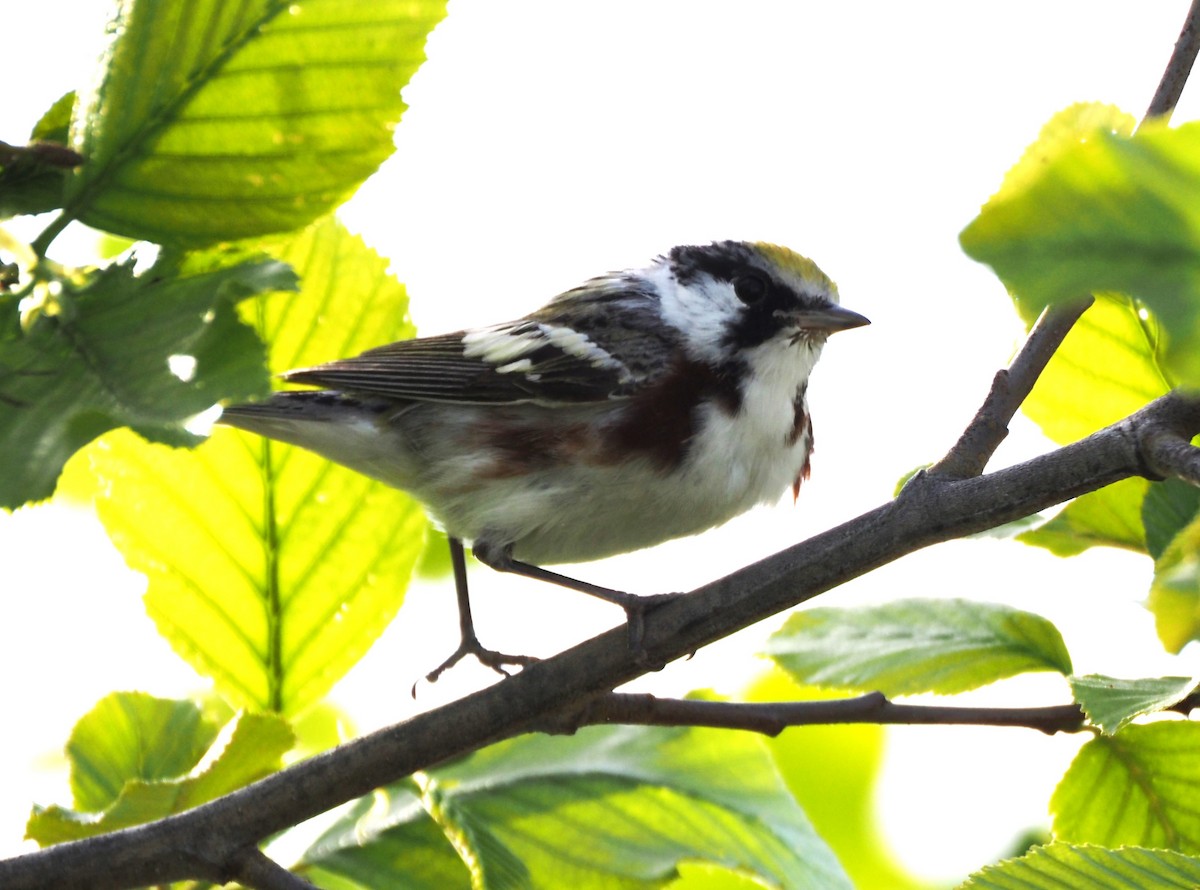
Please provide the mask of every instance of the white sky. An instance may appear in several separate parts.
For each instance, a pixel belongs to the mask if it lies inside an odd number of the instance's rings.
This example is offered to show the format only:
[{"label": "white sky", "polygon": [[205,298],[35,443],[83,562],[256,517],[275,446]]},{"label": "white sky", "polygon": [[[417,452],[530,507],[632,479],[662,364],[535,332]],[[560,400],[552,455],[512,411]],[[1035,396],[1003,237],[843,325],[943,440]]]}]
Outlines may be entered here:
[{"label": "white sky", "polygon": [[[678,243],[728,238],[777,240],[813,257],[839,284],[844,304],[871,317],[873,326],[833,338],[809,389],[817,434],[814,472],[797,505],[759,511],[710,534],[581,568],[583,577],[631,590],[687,589],[886,501],[901,474],[940,455],[954,441],[1022,334],[1008,300],[990,273],[962,255],[955,238],[1048,117],[1076,100],[1102,100],[1141,115],[1182,24],[1187,2],[834,3],[631,0],[592,4],[451,0],[450,16],[430,41],[430,60],[411,85],[396,158],[355,199],[344,219],[388,257],[410,290],[415,318],[426,333],[518,316],[593,274],[639,262]],[[142,687],[161,695],[185,695],[201,684],[156,635],[140,607],[140,587],[87,518],[43,508],[0,519],[0,554],[6,579],[0,657],[11,731],[0,734],[0,855],[16,852],[30,803],[69,802],[58,750],[75,720],[107,691]],[[887,832],[910,866],[955,880],[995,855],[1024,827],[1044,820],[1048,795],[1079,741],[1010,730],[893,730],[881,804]],[[1012,543],[969,540],[916,555],[819,599],[826,606],[906,596],[966,596],[1013,602],[1059,621],[1080,673],[1186,672],[1186,665],[1130,660],[1155,649],[1151,621],[1141,607],[1150,564],[1125,554],[1101,551],[1069,563]],[[10,86],[0,118],[0,140],[21,142],[43,109],[88,77],[89,46],[103,25],[102,4],[44,0],[6,8],[3,74]],[[367,730],[465,691],[488,677],[463,667],[411,703],[408,686],[452,648],[455,630],[449,586],[415,588],[400,621],[335,693]],[[478,622],[486,644],[546,655],[616,623],[611,608],[528,582],[481,573],[476,576]],[[669,668],[641,686],[672,693],[710,684],[731,693],[759,667],[749,656],[774,622]],[[1034,429],[1020,421],[995,464],[1013,463],[1046,448]],[[1064,685],[1032,685],[1043,700],[1066,697]],[[1195,118],[1194,95],[1186,95],[1175,120]]]}]

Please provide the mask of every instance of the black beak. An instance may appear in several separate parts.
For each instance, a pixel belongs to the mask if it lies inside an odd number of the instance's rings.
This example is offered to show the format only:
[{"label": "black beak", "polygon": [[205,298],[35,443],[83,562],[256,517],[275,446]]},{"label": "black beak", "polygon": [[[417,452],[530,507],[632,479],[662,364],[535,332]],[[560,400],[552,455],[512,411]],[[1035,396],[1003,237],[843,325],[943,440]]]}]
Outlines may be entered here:
[{"label": "black beak", "polygon": [[792,324],[804,331],[822,332],[826,334],[868,325],[870,321],[865,316],[835,304],[820,307],[787,314]]}]

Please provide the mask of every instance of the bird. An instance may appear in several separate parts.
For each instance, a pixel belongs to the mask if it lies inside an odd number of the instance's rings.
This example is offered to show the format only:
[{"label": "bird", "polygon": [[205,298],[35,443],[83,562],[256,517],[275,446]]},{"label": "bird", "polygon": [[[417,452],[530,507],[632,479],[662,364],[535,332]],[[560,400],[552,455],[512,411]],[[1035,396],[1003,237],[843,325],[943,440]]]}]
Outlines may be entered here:
[{"label": "bird", "polygon": [[471,617],[463,540],[485,566],[551,582],[613,602],[627,612],[631,643],[636,647],[646,611],[679,594],[638,595],[595,585],[544,569],[547,564],[585,562],[700,533],[791,491],[795,498],[809,474],[814,432],[806,395],[811,374],[829,334],[870,324],[866,317],[841,306],[836,284],[808,258],[773,243],[729,240],[674,247],[645,265],[592,278],[518,320],[394,342],[351,357],[285,372],[284,381],[318,389],[277,391],[264,401],[227,406],[218,422],[302,448],[409,493],[422,503],[449,538],[462,638],[455,652],[427,676],[431,682],[468,654],[501,673],[535,660],[482,647]]}]

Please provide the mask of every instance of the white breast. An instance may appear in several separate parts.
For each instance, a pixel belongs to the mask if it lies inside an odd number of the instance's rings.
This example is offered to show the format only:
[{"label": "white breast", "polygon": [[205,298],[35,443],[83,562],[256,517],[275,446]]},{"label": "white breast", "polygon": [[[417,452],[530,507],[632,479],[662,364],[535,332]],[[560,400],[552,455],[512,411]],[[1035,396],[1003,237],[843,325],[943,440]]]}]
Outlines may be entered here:
[{"label": "white breast", "polygon": [[820,344],[767,342],[751,354],[753,382],[744,388],[740,410],[733,416],[717,404],[705,406],[682,465],[667,473],[647,459],[622,467],[580,467],[568,473],[549,473],[535,479],[498,480],[483,499],[495,509],[480,511],[481,499],[474,498],[468,529],[460,531],[465,536],[515,540],[515,558],[539,564],[584,561],[638,549],[712,528],[759,504],[776,502],[793,484],[807,461],[811,443],[806,423],[796,430],[796,400],[820,351]]},{"label": "white breast", "polygon": [[787,347],[772,340],[752,350],[750,383],[744,387],[741,409],[734,417],[710,404],[685,469],[690,482],[712,502],[728,504],[730,511],[718,522],[722,522],[760,503],[773,503],[792,485],[808,457],[811,444],[806,427],[796,436],[796,399],[820,353],[821,344],[803,342]]}]

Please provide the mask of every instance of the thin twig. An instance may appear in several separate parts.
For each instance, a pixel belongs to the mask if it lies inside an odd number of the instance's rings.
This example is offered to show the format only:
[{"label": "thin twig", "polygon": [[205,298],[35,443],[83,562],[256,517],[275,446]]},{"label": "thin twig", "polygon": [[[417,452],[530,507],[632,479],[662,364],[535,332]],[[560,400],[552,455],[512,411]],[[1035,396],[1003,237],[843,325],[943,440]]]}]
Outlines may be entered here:
[{"label": "thin twig", "polygon": [[849,699],[793,702],[749,703],[657,698],[651,695],[613,694],[597,698],[581,715],[580,724],[611,723],[670,726],[700,726],[746,730],[774,736],[791,726],[842,724],[971,725],[1030,728],[1049,734],[1080,731],[1086,728],[1085,717],[1077,705],[1001,708],[898,704],[877,691]]},{"label": "thin twig", "polygon": [[[1009,368],[997,373],[985,401],[960,438],[941,460],[928,470],[926,474],[953,479],[971,478],[982,473],[991,457],[1008,433],[1008,425],[1066,336],[1093,301],[1090,296],[1081,300],[1055,304],[1044,313]],[[1154,118],[1168,118],[1178,102],[1200,49],[1200,0],[1193,0],[1179,37],[1142,123]]]},{"label": "thin twig", "polygon": [[980,408],[960,438],[941,460],[926,471],[930,475],[956,480],[979,476],[996,450],[1008,433],[1008,425],[1033,388],[1046,366],[1081,315],[1094,300],[1088,297],[1077,301],[1052,306],[1041,316],[1008,369],[997,372],[989,392]]},{"label": "thin twig", "polygon": [[1150,103],[1143,121],[1161,117],[1168,120],[1178,103],[1191,71],[1200,46],[1200,0],[1192,0],[1185,22],[1157,89]]}]

